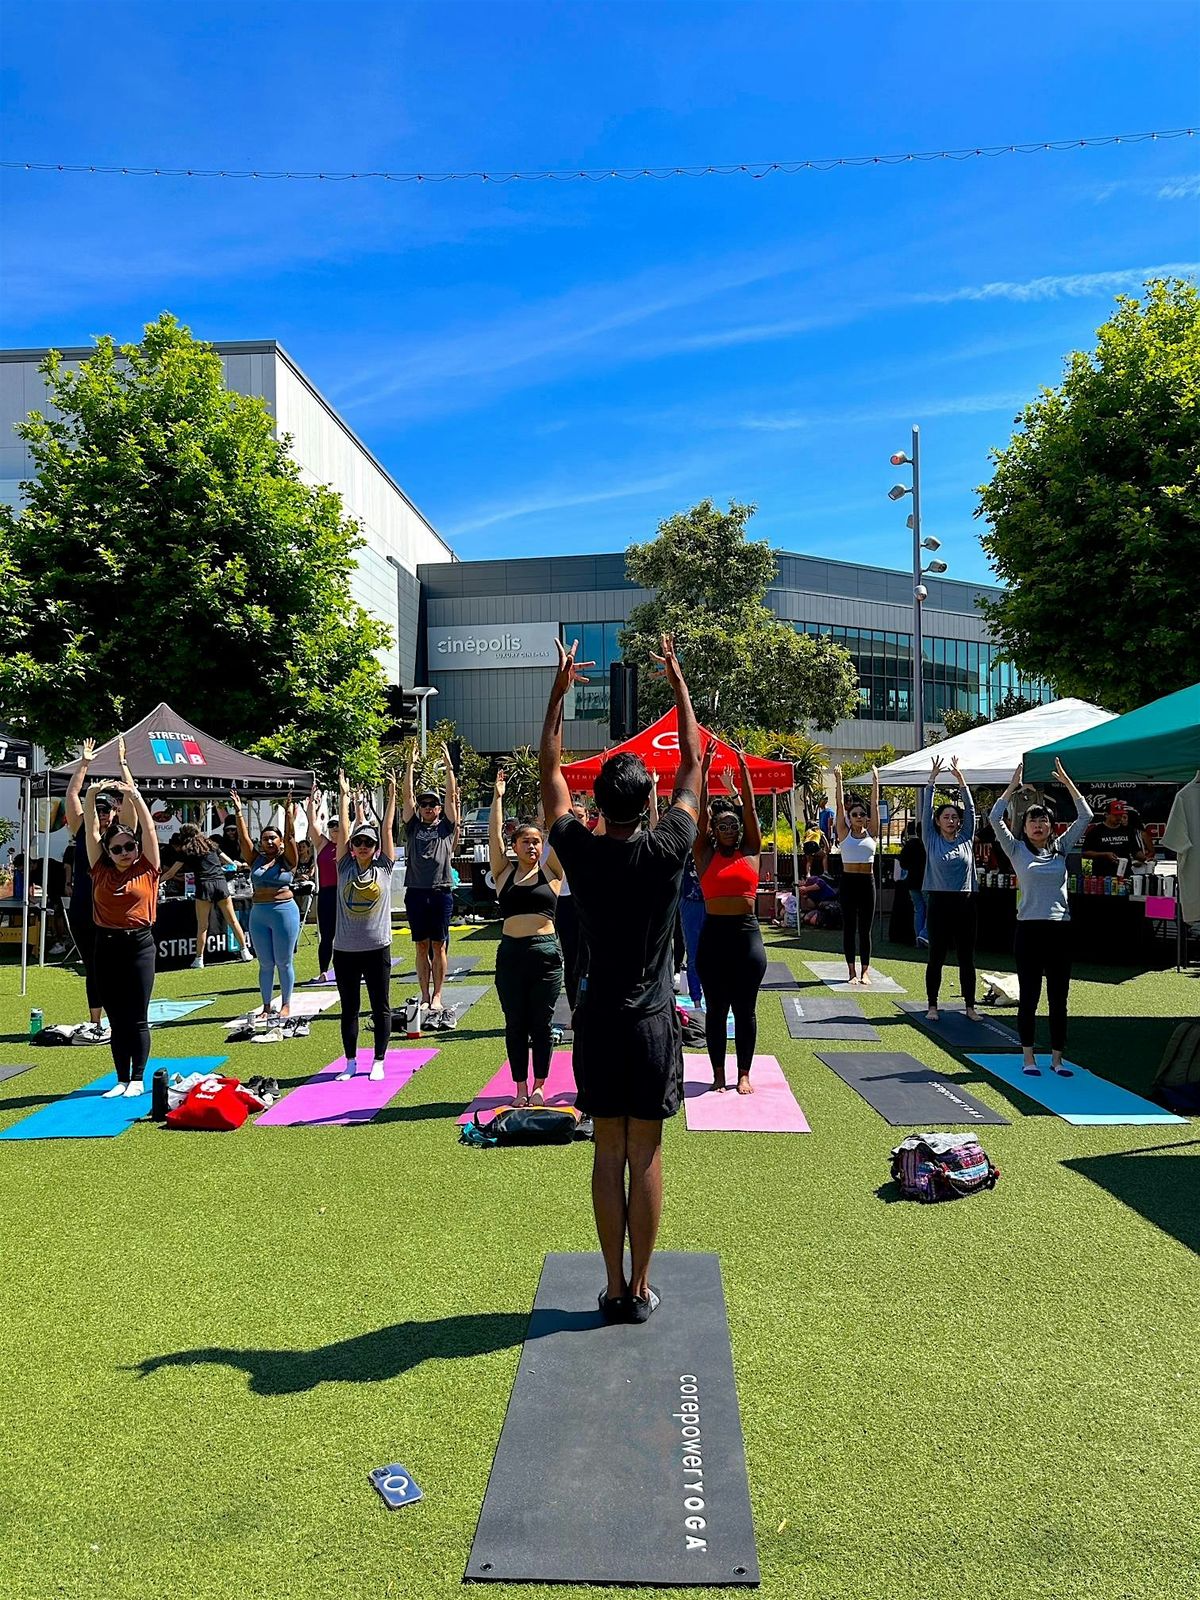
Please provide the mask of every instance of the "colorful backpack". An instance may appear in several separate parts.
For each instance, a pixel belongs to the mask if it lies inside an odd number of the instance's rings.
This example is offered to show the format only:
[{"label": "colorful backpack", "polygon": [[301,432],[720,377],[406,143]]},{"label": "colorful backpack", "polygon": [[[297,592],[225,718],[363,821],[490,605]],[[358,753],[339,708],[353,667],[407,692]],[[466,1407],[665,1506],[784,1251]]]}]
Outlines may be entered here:
[{"label": "colorful backpack", "polygon": [[593,1123],[572,1106],[554,1107],[544,1106],[500,1107],[487,1122],[481,1122],[479,1112],[475,1113],[472,1123],[463,1126],[459,1141],[482,1149],[503,1145],[571,1144],[574,1140],[593,1138]]},{"label": "colorful backpack", "polygon": [[1000,1175],[1000,1169],[992,1163],[973,1134],[927,1132],[912,1135],[891,1152],[891,1176],[899,1184],[903,1197],[929,1203],[960,1197],[993,1188]]}]

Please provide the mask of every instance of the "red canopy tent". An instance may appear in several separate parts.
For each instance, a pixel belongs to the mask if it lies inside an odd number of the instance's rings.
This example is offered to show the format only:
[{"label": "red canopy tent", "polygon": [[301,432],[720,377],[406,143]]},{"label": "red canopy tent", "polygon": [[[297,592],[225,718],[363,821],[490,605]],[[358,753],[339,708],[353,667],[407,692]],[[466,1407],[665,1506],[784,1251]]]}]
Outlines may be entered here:
[{"label": "red canopy tent", "polygon": [[[649,770],[658,774],[657,792],[661,795],[671,795],[679,762],[677,710],[673,707],[651,726],[602,754],[568,764],[561,771],[572,792],[591,792],[603,760],[618,752],[631,753],[641,758]],[[789,763],[748,756],[747,760],[755,795],[771,795],[792,791],[795,773]],[[734,749],[701,727],[701,748],[705,748],[710,738],[717,744],[710,776],[710,792],[724,789],[726,772],[731,775],[737,784],[739,768]]]}]

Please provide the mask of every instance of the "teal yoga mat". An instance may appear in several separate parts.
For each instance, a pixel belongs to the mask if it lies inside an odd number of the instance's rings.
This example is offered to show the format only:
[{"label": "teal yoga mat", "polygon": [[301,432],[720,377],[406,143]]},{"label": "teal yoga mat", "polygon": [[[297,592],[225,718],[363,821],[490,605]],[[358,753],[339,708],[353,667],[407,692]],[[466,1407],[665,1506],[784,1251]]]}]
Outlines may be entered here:
[{"label": "teal yoga mat", "polygon": [[1071,1068],[1071,1076],[1063,1077],[1051,1071],[1049,1055],[1034,1055],[1041,1072],[1036,1075],[1023,1072],[1021,1053],[1001,1054],[968,1054],[967,1059],[1074,1126],[1109,1125],[1186,1124],[1187,1120],[1152,1103],[1108,1080],[1098,1077],[1068,1060],[1064,1064]]},{"label": "teal yoga mat", "polygon": [[213,1002],[211,998],[197,999],[166,999],[152,1000],[149,1007],[148,1018],[150,1025],[183,1018],[200,1009],[210,1006]]},{"label": "teal yoga mat", "polygon": [[164,1069],[171,1075],[215,1072],[227,1061],[226,1057],[152,1058],[146,1069],[146,1093],[135,1098],[117,1097],[107,1101],[102,1093],[116,1083],[116,1075],[113,1071],[54,1102],[38,1109],[11,1126],[0,1131],[0,1140],[114,1137],[136,1121],[149,1115],[151,1103],[150,1080],[154,1071]]}]

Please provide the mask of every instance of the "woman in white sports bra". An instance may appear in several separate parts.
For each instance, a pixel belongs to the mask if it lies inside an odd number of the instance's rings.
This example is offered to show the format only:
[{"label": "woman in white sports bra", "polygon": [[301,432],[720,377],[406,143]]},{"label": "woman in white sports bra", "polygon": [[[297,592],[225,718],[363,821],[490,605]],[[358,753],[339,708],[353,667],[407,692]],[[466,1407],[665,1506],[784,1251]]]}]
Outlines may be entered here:
[{"label": "woman in white sports bra", "polygon": [[[871,931],[875,908],[874,861],[878,845],[879,827],[879,770],[873,766],[870,809],[861,799],[851,798],[848,809],[844,797],[842,770],[838,765],[834,770],[836,792],[835,807],[835,827],[843,864],[839,890],[843,924],[843,943],[850,983],[870,984]],[[856,971],[856,942],[861,971]]]}]

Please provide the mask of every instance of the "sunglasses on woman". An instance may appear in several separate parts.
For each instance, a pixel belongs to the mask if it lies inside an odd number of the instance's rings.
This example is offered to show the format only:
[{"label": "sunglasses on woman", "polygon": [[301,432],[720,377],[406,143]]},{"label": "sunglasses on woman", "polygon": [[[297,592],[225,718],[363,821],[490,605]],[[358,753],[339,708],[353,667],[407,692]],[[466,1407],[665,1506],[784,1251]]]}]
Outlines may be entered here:
[{"label": "sunglasses on woman", "polygon": [[133,855],[137,853],[138,847],[136,843],[130,842],[128,843],[114,843],[109,846],[109,851],[110,855]]}]

